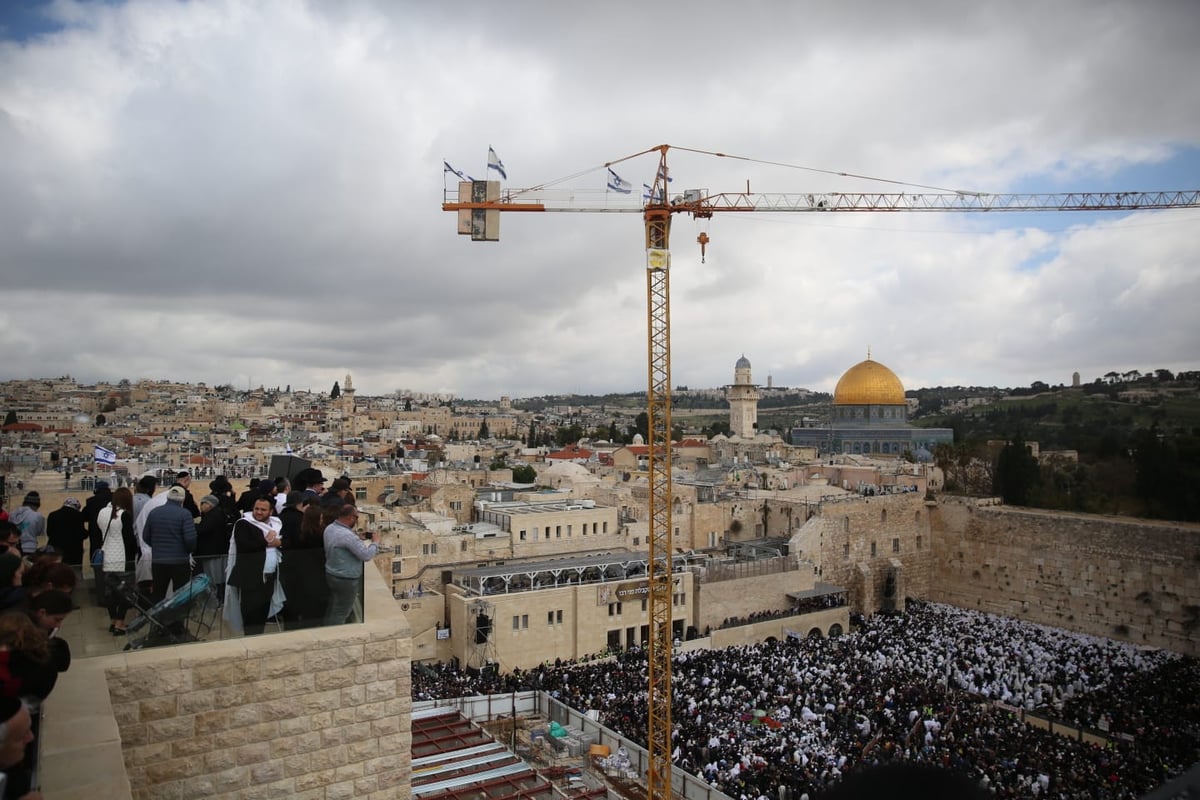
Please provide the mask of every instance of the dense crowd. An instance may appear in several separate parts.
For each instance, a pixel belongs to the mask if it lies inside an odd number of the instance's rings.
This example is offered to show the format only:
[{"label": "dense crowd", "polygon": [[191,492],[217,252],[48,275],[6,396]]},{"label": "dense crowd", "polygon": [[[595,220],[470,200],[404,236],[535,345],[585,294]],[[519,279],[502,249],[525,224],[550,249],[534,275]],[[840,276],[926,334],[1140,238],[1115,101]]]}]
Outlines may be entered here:
[{"label": "dense crowd", "polygon": [[[817,795],[864,768],[901,762],[937,766],[965,776],[996,798],[1138,798],[1200,759],[1200,668],[1195,659],[953,607],[911,601],[904,615],[876,615],[848,636],[833,639],[809,638],[676,654],[673,669],[673,762],[735,798],[800,798]],[[602,662],[554,664],[508,674],[471,674],[446,666],[413,668],[413,700],[542,688],[577,710],[598,709],[605,725],[644,745],[647,720],[646,660],[643,652],[627,651]],[[1108,745],[1089,745],[1024,723],[1012,708],[1032,710],[1089,730],[1108,730]]]}]

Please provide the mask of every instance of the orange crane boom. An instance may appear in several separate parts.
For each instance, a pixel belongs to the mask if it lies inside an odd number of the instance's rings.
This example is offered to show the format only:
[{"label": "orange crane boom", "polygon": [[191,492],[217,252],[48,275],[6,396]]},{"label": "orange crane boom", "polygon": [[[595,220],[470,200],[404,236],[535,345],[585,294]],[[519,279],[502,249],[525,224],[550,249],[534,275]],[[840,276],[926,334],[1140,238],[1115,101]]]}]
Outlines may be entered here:
[{"label": "orange crane boom", "polygon": [[[671,701],[672,611],[671,556],[673,549],[671,522],[672,495],[671,484],[670,308],[669,304],[670,230],[673,214],[685,213],[704,220],[722,212],[998,212],[1119,211],[1200,207],[1200,190],[1144,192],[1077,192],[1057,194],[999,194],[968,192],[763,194],[747,192],[707,194],[705,190],[690,190],[669,199],[667,193],[669,145],[660,145],[643,152],[659,152],[659,166],[647,201],[640,205],[585,205],[568,196],[557,198],[542,187],[501,192],[498,182],[468,181],[460,183],[454,201],[447,191],[442,210],[459,212],[458,232],[478,241],[498,241],[500,212],[640,213],[644,220],[647,280],[647,380],[649,510],[648,607],[650,633],[648,647],[648,799],[667,800],[671,797]],[[698,240],[704,253],[709,237],[702,232]]]}]

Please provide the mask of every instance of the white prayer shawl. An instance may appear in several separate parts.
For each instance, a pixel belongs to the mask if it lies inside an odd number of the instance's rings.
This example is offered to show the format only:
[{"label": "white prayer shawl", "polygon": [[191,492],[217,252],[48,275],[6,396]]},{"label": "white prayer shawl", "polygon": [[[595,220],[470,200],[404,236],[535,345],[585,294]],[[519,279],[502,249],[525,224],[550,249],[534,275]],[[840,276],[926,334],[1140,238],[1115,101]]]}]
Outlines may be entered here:
[{"label": "white prayer shawl", "polygon": [[[226,569],[226,584],[224,610],[224,618],[233,632],[240,633],[244,630],[240,609],[240,594],[237,588],[228,584],[237,558],[236,538],[231,536]],[[266,524],[253,519],[253,512],[245,512],[242,519],[261,529],[265,538],[272,531],[278,534],[281,530],[282,522],[276,517],[270,517]],[[276,580],[269,610],[268,617],[273,617],[281,611],[286,599],[281,582]],[[281,554],[278,548],[267,548],[264,566],[264,574],[275,572],[282,560]]]}]

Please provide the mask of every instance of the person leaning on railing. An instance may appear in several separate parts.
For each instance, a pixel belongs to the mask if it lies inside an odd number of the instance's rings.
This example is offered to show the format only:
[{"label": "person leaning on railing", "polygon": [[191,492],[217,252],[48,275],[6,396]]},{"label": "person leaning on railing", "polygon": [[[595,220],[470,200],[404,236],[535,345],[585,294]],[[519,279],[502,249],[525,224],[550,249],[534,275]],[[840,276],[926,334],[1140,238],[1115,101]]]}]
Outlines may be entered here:
[{"label": "person leaning on railing", "polygon": [[363,577],[363,563],[369,561],[379,553],[378,532],[370,532],[370,541],[364,540],[352,529],[358,518],[357,508],[351,502],[342,505],[335,520],[324,529],[324,545],[326,557],[325,572],[330,594],[324,621],[324,625],[334,625],[346,623],[356,599],[361,593]]}]

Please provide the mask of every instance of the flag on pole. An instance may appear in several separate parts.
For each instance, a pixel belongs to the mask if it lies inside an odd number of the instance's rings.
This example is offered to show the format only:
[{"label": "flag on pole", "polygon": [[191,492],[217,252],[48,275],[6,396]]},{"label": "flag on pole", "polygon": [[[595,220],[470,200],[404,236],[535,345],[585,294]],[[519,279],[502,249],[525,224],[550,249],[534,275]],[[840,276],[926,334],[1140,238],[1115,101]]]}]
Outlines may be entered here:
[{"label": "flag on pole", "polygon": [[630,194],[632,190],[632,184],[619,177],[611,168],[608,168],[608,174],[607,189],[624,194]]},{"label": "flag on pole", "polygon": [[115,452],[107,449],[98,445],[94,445],[94,461],[98,464],[115,465],[117,456]]},{"label": "flag on pole", "polygon": [[668,176],[667,171],[665,164],[660,164],[657,174],[657,181],[670,183],[673,179]]},{"label": "flag on pole", "polygon": [[444,160],[444,172],[449,172],[456,175],[458,177],[463,181],[470,180],[464,173],[452,167],[448,162]]},{"label": "flag on pole", "polygon": [[488,169],[495,169],[503,179],[507,179],[505,168],[502,162],[498,157],[493,148],[489,146],[488,157]]},{"label": "flag on pole", "polygon": [[664,188],[657,193],[655,193],[650,185],[644,183],[642,197],[643,202],[648,202],[653,199],[656,202],[662,202],[665,196],[664,194],[665,190]]}]

